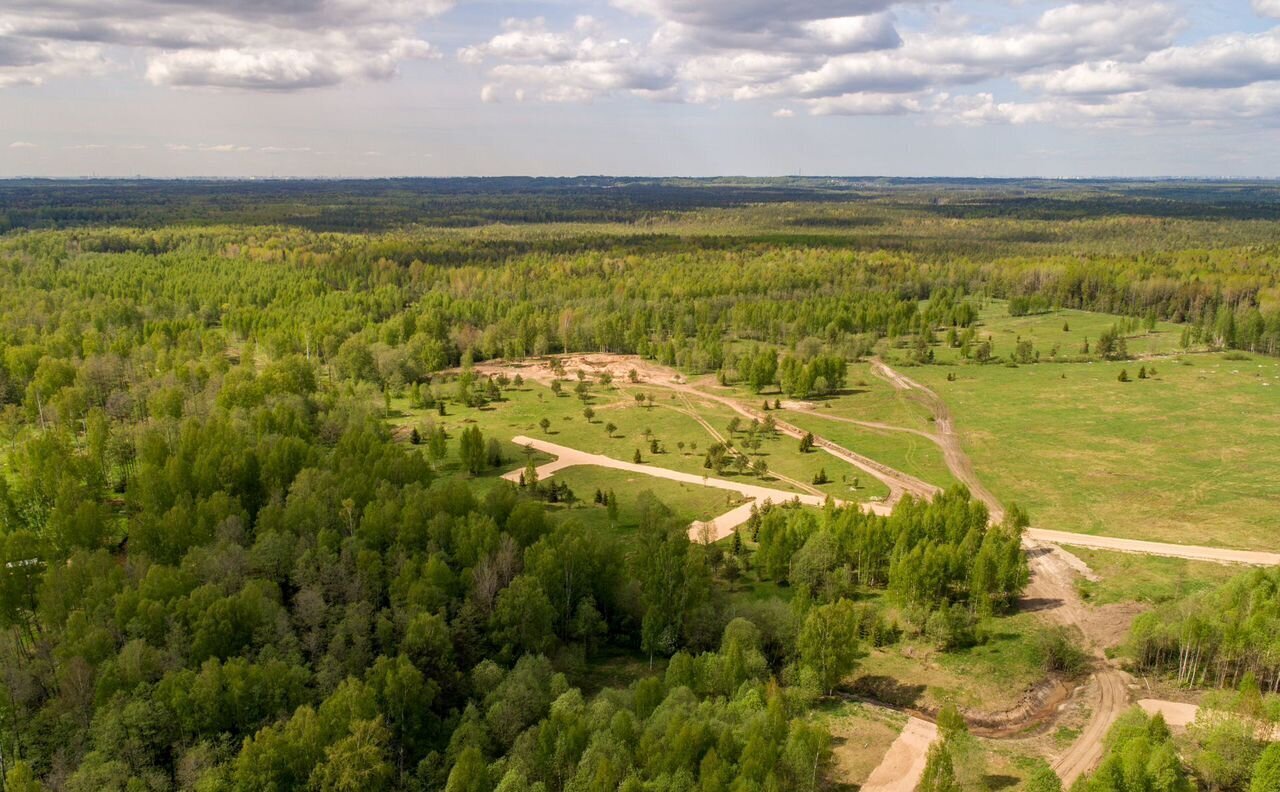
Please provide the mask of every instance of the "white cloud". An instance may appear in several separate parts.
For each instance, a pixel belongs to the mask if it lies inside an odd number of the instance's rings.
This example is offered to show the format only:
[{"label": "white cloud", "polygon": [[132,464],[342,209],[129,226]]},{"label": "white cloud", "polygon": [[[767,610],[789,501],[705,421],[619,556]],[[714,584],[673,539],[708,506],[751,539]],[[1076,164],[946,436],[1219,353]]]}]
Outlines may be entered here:
[{"label": "white cloud", "polygon": [[62,73],[82,73],[91,67],[102,70],[109,47],[139,50],[146,62],[146,77],[156,84],[276,90],[289,90],[328,85],[353,80],[378,80],[394,76],[399,62],[434,56],[429,44],[418,37],[416,29],[420,23],[451,8],[451,0],[119,0],[107,3],[84,0],[10,0],[0,12],[0,85],[39,82]]},{"label": "white cloud", "polygon": [[811,115],[846,115],[853,116],[876,115],[900,115],[920,112],[925,108],[920,98],[898,94],[871,93],[850,93],[845,95],[806,100]]},{"label": "white cloud", "polygon": [[[250,151],[254,148],[248,145],[227,143],[215,144],[202,143],[197,144],[170,143],[165,146],[167,150],[177,152],[228,153],[241,153]],[[269,149],[261,149],[265,151]]]},{"label": "white cloud", "polygon": [[1276,18],[1280,18],[1280,0],[1252,0],[1252,6],[1254,11],[1261,16]]},{"label": "white cloud", "polygon": [[25,141],[14,141],[8,144],[8,149],[31,149],[39,147],[36,144]]},{"label": "white cloud", "polygon": [[1019,84],[1025,88],[1062,96],[1085,96],[1114,94],[1132,91],[1143,87],[1145,81],[1133,69],[1131,65],[1111,60],[1078,64],[1067,68],[1046,73],[1027,75],[1018,78]]},{"label": "white cloud", "polygon": [[551,32],[542,18],[530,20],[508,20],[504,25],[505,30],[484,43],[465,48],[458,53],[464,63],[476,64],[497,61],[488,71],[489,80],[481,90],[481,101],[496,102],[506,93],[522,102],[528,91],[547,102],[579,102],[614,93],[629,92],[652,96],[669,89],[675,75],[672,69],[646,52],[645,48],[624,38],[603,37],[594,19],[579,17],[571,31]]},{"label": "white cloud", "polygon": [[785,119],[794,117],[794,111],[788,108],[781,108],[774,111],[772,114],[773,118]]}]

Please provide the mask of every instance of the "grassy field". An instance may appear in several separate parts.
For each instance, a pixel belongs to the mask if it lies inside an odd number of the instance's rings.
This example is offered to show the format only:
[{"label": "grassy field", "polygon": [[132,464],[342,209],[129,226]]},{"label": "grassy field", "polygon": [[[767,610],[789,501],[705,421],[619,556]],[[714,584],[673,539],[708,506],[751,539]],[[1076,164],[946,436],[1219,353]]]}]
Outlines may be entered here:
[{"label": "grassy field", "polygon": [[[571,467],[555,474],[555,479],[570,486],[578,500],[570,506],[552,506],[552,514],[558,518],[574,520],[588,527],[625,533],[639,524],[639,504],[641,493],[649,492],[672,511],[680,521],[709,520],[726,512],[744,501],[737,493],[599,467]],[[593,496],[597,489],[605,493],[613,492],[618,499],[619,510],[618,525],[611,525],[606,508],[593,502]]]},{"label": "grassy field", "polygon": [[[818,489],[837,498],[861,501],[883,498],[888,495],[888,488],[881,482],[852,468],[828,454],[816,451],[800,454],[797,439],[780,434],[762,435],[764,441],[760,449],[752,454],[765,460],[770,470],[792,479],[808,483],[821,471],[825,471],[830,482],[824,485],[816,485]],[[691,398],[689,402],[693,409],[723,435],[728,435],[728,424],[739,415],[727,406],[710,400]],[[732,438],[737,446],[746,435],[741,431]],[[856,489],[852,486],[855,475],[858,479]]]},{"label": "grassy field", "polygon": [[[1099,313],[1067,309],[1017,317],[1009,315],[1007,302],[1000,300],[990,300],[982,307],[977,325],[978,339],[991,341],[993,355],[1007,360],[1013,353],[1019,340],[1029,340],[1044,362],[1055,358],[1072,358],[1084,355],[1085,341],[1089,344],[1089,356],[1096,358],[1096,341],[1108,328],[1119,327],[1123,332],[1126,318]],[[1158,322],[1151,333],[1141,326],[1124,333],[1129,354],[1133,356],[1178,353],[1182,327],[1172,323]],[[935,359],[939,362],[955,362],[961,360],[960,351],[942,344],[935,348]]]},{"label": "grassy field", "polygon": [[[524,450],[509,440],[516,435],[525,435],[630,462],[638,449],[646,463],[701,476],[710,474],[703,465],[705,449],[717,441],[699,417],[723,437],[729,437],[728,425],[737,414],[724,405],[694,397],[688,401],[667,389],[628,385],[605,388],[595,383],[586,402],[571,394],[572,381],[563,388],[564,395],[556,396],[550,388],[532,382],[503,392],[503,399],[475,409],[450,401],[442,418],[434,409],[414,409],[405,398],[393,399],[390,422],[405,432],[412,427],[443,426],[449,436],[450,469],[456,469],[457,436],[467,425],[478,425],[486,438],[498,437],[514,466],[525,461]],[[764,459],[770,471],[762,479],[751,473],[740,474],[729,466],[718,477],[799,493],[806,491],[785,479],[808,483],[824,468],[832,481],[818,490],[842,499],[864,501],[885,497],[889,492],[882,483],[862,475],[856,490],[841,477],[843,465],[823,453],[799,454],[797,440],[780,435],[763,435],[763,445],[749,456]],[[740,430],[731,440],[739,448],[746,432]],[[590,422],[582,413],[587,406],[595,412]],[[660,454],[651,453],[651,440],[659,442]],[[637,402],[636,395],[653,396],[653,401]],[[545,432],[539,424],[544,417],[551,423]],[[609,423],[616,427],[611,434],[606,430]]]},{"label": "grassy field", "polygon": [[1078,583],[1083,599],[1097,605],[1124,602],[1135,602],[1157,604],[1177,599],[1200,590],[1216,586],[1230,578],[1245,572],[1246,568],[1212,563],[1072,547],[1066,547],[1069,551],[1087,563],[1100,580],[1094,581],[1082,580]]},{"label": "grassy field", "polygon": [[[486,438],[495,437],[519,451],[509,440],[516,435],[525,435],[630,462],[638,449],[643,459],[659,466],[704,476],[703,451],[715,441],[701,423],[672,406],[670,391],[659,389],[593,387],[589,400],[585,403],[570,393],[572,385],[564,387],[564,395],[556,396],[549,387],[527,382],[523,387],[506,389],[501,400],[476,409],[449,401],[446,416],[440,417],[432,410],[411,409],[406,400],[393,401],[393,423],[406,426],[443,425],[452,439],[467,425],[478,425]],[[744,479],[780,490],[801,491],[777,479],[761,480],[747,473]],[[653,393],[655,406],[639,406],[634,397],[636,393]],[[655,438],[663,450],[657,455],[650,452],[650,442]],[[596,413],[589,422],[582,412],[588,406]],[[546,432],[539,425],[543,417],[551,422]],[[739,475],[729,470],[722,477],[731,479]],[[606,429],[610,423],[616,427],[611,435]],[[456,443],[451,439],[450,450],[456,453]]]},{"label": "grassy field", "polygon": [[[830,410],[820,408],[810,411],[788,410],[785,414],[786,420],[802,428],[922,480],[945,488],[957,482],[946,466],[941,449],[931,440],[915,434],[867,428],[837,420],[821,417],[823,413],[840,414],[834,407]],[[862,479],[870,478],[863,474]]]},{"label": "grassy field", "polygon": [[[1155,362],[1156,376],[1136,380],[1137,363],[1129,362],[1003,366],[916,367],[907,373],[934,390],[951,406],[959,432],[980,476],[999,498],[1028,507],[1036,525],[1048,528],[1174,542],[1257,549],[1275,548],[1275,493],[1280,490],[1280,360],[1257,357],[1241,360],[1238,355],[1197,354]],[[1117,382],[1121,369],[1128,370],[1131,382]]]},{"label": "grassy field", "polygon": [[1025,691],[1044,676],[1042,668],[1043,657],[1035,639],[1044,625],[1035,615],[1025,613],[985,620],[981,627],[989,637],[985,643],[963,650],[939,652],[928,641],[905,638],[897,644],[872,651],[860,662],[851,679],[858,687],[874,687],[894,703],[906,706],[938,706],[950,702],[962,707],[993,711],[1014,705]]}]

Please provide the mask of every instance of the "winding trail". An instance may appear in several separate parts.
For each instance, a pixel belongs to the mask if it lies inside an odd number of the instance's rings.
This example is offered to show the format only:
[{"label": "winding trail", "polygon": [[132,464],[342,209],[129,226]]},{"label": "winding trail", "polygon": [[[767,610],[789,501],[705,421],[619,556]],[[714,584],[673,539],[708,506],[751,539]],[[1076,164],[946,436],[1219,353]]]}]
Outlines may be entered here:
[{"label": "winding trail", "polygon": [[[576,466],[595,466],[736,492],[749,499],[746,503],[738,505],[725,514],[710,521],[693,523],[688,531],[692,541],[713,542],[725,538],[739,525],[749,519],[753,507],[766,503],[778,504],[795,501],[811,506],[823,507],[829,499],[826,495],[801,494],[757,485],[682,472],[648,464],[628,462],[525,436],[514,436],[512,442],[555,456],[555,459],[536,468],[538,480],[543,481],[561,470]],[[525,473],[522,466],[505,474],[501,478],[518,483]],[[888,508],[882,504],[866,504],[862,506],[874,513],[887,514]],[[837,505],[848,505],[847,502],[831,499]]]},{"label": "winding trail", "polygon": [[993,521],[1000,522],[1004,520],[1004,508],[992,492],[981,482],[972,463],[963,448],[955,428],[954,419],[946,403],[932,390],[892,369],[878,357],[871,360],[873,372],[927,408],[934,417],[935,437],[944,454],[944,459],[953,476],[967,487],[973,495],[986,504]]},{"label": "winding trail", "polygon": [[[1087,693],[1091,700],[1091,716],[1078,738],[1052,765],[1066,788],[1097,764],[1103,753],[1103,739],[1110,727],[1130,703],[1129,677],[1106,658],[1101,637],[1092,632],[1088,609],[1076,590],[1075,577],[1088,567],[1058,545],[1063,544],[1225,563],[1280,565],[1280,554],[1131,540],[1031,528],[1024,533],[1031,575],[1023,600],[1023,607],[1059,624],[1080,629],[1094,657],[1094,667]],[[922,434],[940,446],[950,473],[987,507],[993,522],[1003,521],[1005,510],[997,497],[983,484],[963,448],[948,406],[935,392],[895,370],[878,358],[871,360],[874,373],[932,412],[936,433],[865,421],[872,428]],[[873,511],[888,511],[905,495],[930,499],[940,488],[813,434],[815,446],[886,483],[891,495]],[[676,375],[635,358],[623,359],[616,356],[604,366],[632,366],[646,373],[646,383],[721,403],[749,419],[761,421],[769,414],[780,432],[799,439],[807,432],[771,414],[746,407],[735,399],[693,388]],[[929,742],[915,739],[896,743],[872,776],[881,792],[910,792],[920,776],[910,776],[917,761],[921,771]],[[589,458],[593,461],[555,461],[543,467],[551,472],[575,464],[601,464],[635,472],[732,489],[747,494],[744,488],[765,489],[628,463],[563,448],[570,458]],[[774,490],[770,494],[787,500],[813,498]],[[553,453],[546,445],[531,441],[535,448]],[[590,366],[590,358],[578,358]]]},{"label": "winding trail", "polygon": [[[683,414],[700,424],[711,437],[728,448],[730,452],[736,456],[746,456],[743,452],[734,446],[730,445],[727,438],[699,413],[695,409],[686,393],[680,392],[681,402],[685,405],[684,409],[667,405],[660,405],[666,408]],[[825,493],[812,485],[787,476],[775,470],[768,470],[770,475],[810,494],[825,497]]]},{"label": "winding trail", "polygon": [[771,416],[777,429],[780,433],[798,440],[808,434],[813,434],[814,447],[852,465],[883,482],[890,489],[890,495],[883,503],[891,508],[906,495],[927,499],[940,492],[940,488],[844,447],[818,435],[809,432],[780,418],[776,412],[767,413],[744,405],[736,399],[698,389],[683,383],[651,383],[659,386],[720,403],[749,419],[762,422]]}]

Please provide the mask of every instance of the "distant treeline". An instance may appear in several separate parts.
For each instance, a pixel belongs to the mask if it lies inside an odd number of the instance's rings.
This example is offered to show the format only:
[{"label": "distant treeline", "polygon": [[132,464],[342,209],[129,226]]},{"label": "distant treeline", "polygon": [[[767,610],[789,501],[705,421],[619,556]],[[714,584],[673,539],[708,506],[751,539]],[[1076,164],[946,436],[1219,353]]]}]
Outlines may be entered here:
[{"label": "distant treeline", "polygon": [[[846,178],[817,177],[677,179],[596,176],[567,178],[498,177],[488,178],[329,180],[56,180],[28,179],[0,181],[0,233],[13,229],[114,225],[156,227],[173,224],[287,224],[314,230],[361,232],[418,225],[464,227],[494,223],[631,222],[659,213],[787,202],[870,202],[915,208],[947,218],[1067,221],[1117,215],[1210,220],[1280,219],[1280,188],[1273,182],[1094,181]],[[794,225],[842,226],[828,217],[792,220]]]}]

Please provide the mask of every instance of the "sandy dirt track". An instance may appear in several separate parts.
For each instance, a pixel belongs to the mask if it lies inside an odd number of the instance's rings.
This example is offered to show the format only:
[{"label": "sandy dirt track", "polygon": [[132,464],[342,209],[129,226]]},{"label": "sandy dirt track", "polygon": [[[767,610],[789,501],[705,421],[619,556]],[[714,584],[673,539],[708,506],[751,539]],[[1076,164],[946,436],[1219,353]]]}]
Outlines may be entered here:
[{"label": "sandy dirt track", "polygon": [[[716,541],[730,535],[735,527],[749,519],[752,506],[767,502],[780,503],[798,500],[802,504],[820,507],[827,502],[826,496],[793,493],[761,486],[676,471],[652,465],[626,462],[602,455],[590,453],[554,443],[525,436],[515,436],[511,442],[556,456],[555,460],[543,464],[536,469],[539,482],[561,470],[575,466],[597,466],[686,483],[732,491],[751,499],[748,503],[737,506],[726,514],[706,523],[696,522],[690,527],[690,538],[696,541]],[[523,474],[523,467],[502,475],[505,480],[518,482]],[[886,507],[880,504],[868,504],[866,508],[883,513]],[[847,505],[837,500],[836,505]]]},{"label": "sandy dirt track", "polygon": [[1263,566],[1280,566],[1280,553],[1238,550],[1127,539],[1032,528],[1027,530],[1027,536],[1038,541],[1115,551],[1180,558],[1218,563]]},{"label": "sandy dirt track", "polygon": [[861,792],[913,792],[923,776],[927,759],[928,749],[939,736],[937,725],[912,716],[897,739],[892,743],[883,760],[873,771],[861,788]]}]

